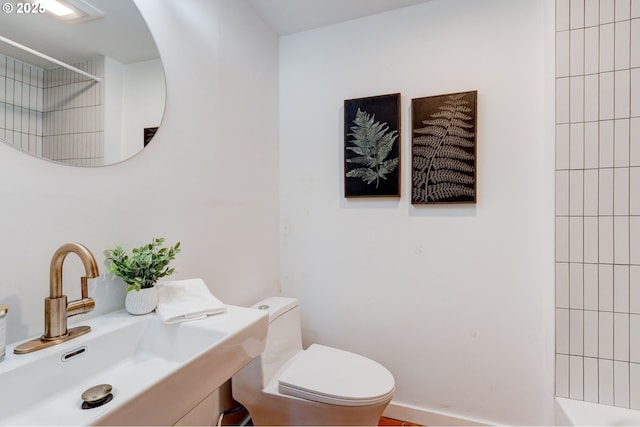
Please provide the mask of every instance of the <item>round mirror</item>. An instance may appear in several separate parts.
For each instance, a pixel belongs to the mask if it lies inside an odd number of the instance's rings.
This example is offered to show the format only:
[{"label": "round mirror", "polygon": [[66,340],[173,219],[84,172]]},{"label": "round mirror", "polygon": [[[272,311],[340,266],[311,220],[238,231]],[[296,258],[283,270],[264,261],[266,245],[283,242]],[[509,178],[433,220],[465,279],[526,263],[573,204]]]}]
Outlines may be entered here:
[{"label": "round mirror", "polygon": [[145,22],[133,0],[44,0],[32,3],[5,0],[0,15],[0,140],[23,151],[41,158],[69,165],[86,167],[110,165],[128,159],[142,150],[151,140],[161,122],[164,111],[166,91],[163,68],[156,45]]}]

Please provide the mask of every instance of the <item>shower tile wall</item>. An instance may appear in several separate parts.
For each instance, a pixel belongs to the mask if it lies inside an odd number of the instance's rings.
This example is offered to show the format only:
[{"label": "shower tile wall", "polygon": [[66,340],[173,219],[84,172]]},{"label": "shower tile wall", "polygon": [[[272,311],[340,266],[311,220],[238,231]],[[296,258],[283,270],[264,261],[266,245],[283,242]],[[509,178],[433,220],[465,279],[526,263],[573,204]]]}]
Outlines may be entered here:
[{"label": "shower tile wall", "polygon": [[[32,154],[60,162],[78,166],[99,166],[103,164],[104,116],[104,101],[103,85],[79,74],[62,68],[44,69],[22,62],[14,58],[0,54],[0,138],[17,147]],[[101,57],[73,64],[77,68],[98,76],[104,76],[104,59]]]},{"label": "shower tile wall", "polygon": [[10,57],[0,54],[0,139],[37,156],[42,154],[43,104],[43,69],[27,64]]},{"label": "shower tile wall", "polygon": [[[99,166],[103,164],[104,118],[104,99],[103,86],[89,78],[63,68],[45,69],[44,76],[44,105],[43,156],[50,159],[77,166]],[[104,59],[102,57],[73,64],[77,68],[97,76],[104,76]]]},{"label": "shower tile wall", "polygon": [[556,396],[640,410],[640,0],[556,0]]}]

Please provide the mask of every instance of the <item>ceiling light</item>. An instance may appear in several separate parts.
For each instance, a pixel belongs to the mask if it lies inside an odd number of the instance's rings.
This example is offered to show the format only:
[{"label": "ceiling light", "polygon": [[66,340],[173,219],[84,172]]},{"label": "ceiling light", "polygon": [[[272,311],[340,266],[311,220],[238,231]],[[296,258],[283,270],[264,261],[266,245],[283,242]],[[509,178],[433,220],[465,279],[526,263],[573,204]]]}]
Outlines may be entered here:
[{"label": "ceiling light", "polygon": [[40,0],[36,3],[43,5],[47,13],[55,17],[68,23],[73,23],[82,22],[95,19],[99,19],[103,16],[102,12],[90,4],[83,0]]},{"label": "ceiling light", "polygon": [[67,16],[67,15],[75,13],[73,9],[62,3],[56,0],[40,0],[39,3],[45,8],[47,12],[51,13],[59,17]]}]

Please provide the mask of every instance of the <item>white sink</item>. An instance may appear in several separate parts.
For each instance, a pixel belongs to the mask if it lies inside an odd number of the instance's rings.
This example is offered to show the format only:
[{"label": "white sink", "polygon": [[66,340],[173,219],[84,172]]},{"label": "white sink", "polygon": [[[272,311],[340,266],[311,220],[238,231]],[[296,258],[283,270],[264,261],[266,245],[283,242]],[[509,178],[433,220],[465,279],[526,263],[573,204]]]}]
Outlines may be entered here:
[{"label": "white sink", "polygon": [[[227,312],[200,320],[169,325],[165,324],[153,313],[142,316],[133,316],[123,312],[115,312],[80,323],[91,327],[91,332],[65,343],[24,355],[13,355],[15,344],[7,346],[6,357],[0,364],[0,425],[173,425],[207,396],[225,382],[238,370],[264,350],[268,321],[266,313],[251,309],[229,306]],[[113,386],[113,399],[105,405],[90,409],[82,409],[81,393],[90,387],[105,383]]]}]

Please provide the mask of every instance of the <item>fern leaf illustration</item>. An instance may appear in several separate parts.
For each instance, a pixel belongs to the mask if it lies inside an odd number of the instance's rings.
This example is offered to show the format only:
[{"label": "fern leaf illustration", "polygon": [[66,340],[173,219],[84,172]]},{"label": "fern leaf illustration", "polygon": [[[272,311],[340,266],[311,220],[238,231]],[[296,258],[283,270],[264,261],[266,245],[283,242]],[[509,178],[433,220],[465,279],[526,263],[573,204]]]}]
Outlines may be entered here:
[{"label": "fern leaf illustration", "polygon": [[442,170],[438,170],[431,174],[430,178],[433,183],[446,182],[460,184],[473,184],[473,176],[463,173],[455,171],[444,169]]},{"label": "fern leaf illustration", "polygon": [[439,126],[425,126],[427,127],[416,129],[415,128],[414,133],[432,135],[440,137],[444,136],[447,132],[447,128]]},{"label": "fern leaf illustration", "polygon": [[[463,149],[456,146],[448,145],[444,145],[440,150],[440,154],[444,157],[468,161],[474,160],[475,156],[471,153]],[[423,159],[423,161],[434,156],[436,152],[435,148],[428,146],[414,146],[413,151],[413,155],[414,157]],[[415,163],[413,167],[418,167]]]},{"label": "fern leaf illustration", "polygon": [[346,149],[358,155],[346,159],[346,163],[354,163],[365,167],[353,169],[346,173],[346,177],[360,179],[369,184],[376,183],[376,189],[379,185],[380,179],[386,179],[387,174],[395,170],[398,164],[399,158],[387,159],[398,137],[397,130],[390,131],[387,123],[375,122],[375,115],[373,115],[359,109],[353,122],[355,126],[351,127],[351,131],[348,135],[353,146],[346,146]]},{"label": "fern leaf illustration", "polygon": [[378,179],[377,173],[373,170],[369,168],[358,168],[350,171],[346,173],[347,178],[348,177],[360,178],[368,184],[370,184]]},{"label": "fern leaf illustration", "polygon": [[427,200],[431,200],[436,201],[457,197],[464,196],[468,196],[473,197],[474,193],[474,189],[464,185],[451,183],[439,183],[428,187],[425,196]]},{"label": "fern leaf illustration", "polygon": [[448,96],[429,117],[420,121],[424,126],[414,129],[413,134],[413,162],[412,166],[413,200],[417,202],[433,202],[462,197],[474,197],[475,177],[475,170],[474,166],[475,128],[474,117],[468,114],[474,111],[467,106],[469,102],[462,93]]},{"label": "fern leaf illustration", "polygon": [[451,126],[449,129],[450,134],[455,136],[459,136],[463,138],[471,138],[475,135],[474,134],[473,132],[469,132],[459,127],[455,126]]},{"label": "fern leaf illustration", "polygon": [[451,145],[460,147],[471,148],[475,145],[474,144],[473,140],[454,135],[447,135],[442,141],[444,145]]},{"label": "fern leaf illustration", "polygon": [[446,169],[452,170],[469,173],[473,173],[474,167],[469,164],[456,159],[449,158],[443,157],[438,157],[433,160],[431,164],[433,170],[437,170]]},{"label": "fern leaf illustration", "polygon": [[433,135],[425,135],[421,136],[418,136],[413,138],[413,142],[414,146],[417,145],[424,145],[433,147],[437,147],[438,146],[441,139],[441,138],[438,137]]}]

